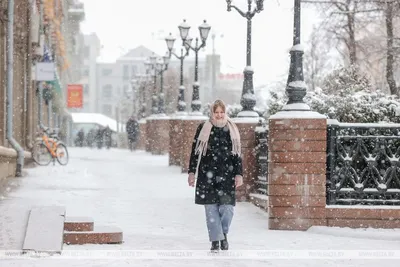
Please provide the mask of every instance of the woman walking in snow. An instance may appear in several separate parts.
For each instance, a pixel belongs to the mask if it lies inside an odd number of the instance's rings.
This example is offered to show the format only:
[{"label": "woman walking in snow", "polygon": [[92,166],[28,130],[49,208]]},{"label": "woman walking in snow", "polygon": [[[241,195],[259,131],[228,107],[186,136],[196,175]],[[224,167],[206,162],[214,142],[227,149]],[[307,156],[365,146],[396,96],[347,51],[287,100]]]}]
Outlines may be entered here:
[{"label": "woman walking in snow", "polygon": [[235,195],[235,188],[243,184],[240,135],[237,127],[229,117],[225,114],[226,108],[224,102],[220,100],[216,100],[211,107],[211,119],[198,126],[193,142],[188,172],[188,185],[194,187],[196,183],[195,194],[195,204],[204,205],[208,232],[212,251],[224,250],[228,250],[229,246],[227,236],[234,213],[234,207],[236,202]]}]

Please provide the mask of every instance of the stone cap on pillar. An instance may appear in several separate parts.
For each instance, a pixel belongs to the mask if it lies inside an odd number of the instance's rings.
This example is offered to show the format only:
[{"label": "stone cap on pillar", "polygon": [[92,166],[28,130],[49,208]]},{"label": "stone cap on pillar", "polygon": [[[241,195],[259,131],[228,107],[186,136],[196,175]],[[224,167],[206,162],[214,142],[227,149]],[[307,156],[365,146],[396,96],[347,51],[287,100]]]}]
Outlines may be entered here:
[{"label": "stone cap on pillar", "polygon": [[209,118],[209,117],[202,115],[201,117],[200,115],[198,116],[188,115],[190,116],[183,117],[182,120],[208,120]]},{"label": "stone cap on pillar", "polygon": [[258,118],[259,116],[259,114],[257,112],[253,111],[240,111],[237,115],[238,118]]},{"label": "stone cap on pillar", "polygon": [[171,118],[165,114],[158,114],[156,115],[151,119],[156,120],[168,120]]},{"label": "stone cap on pillar", "polygon": [[177,111],[179,112],[176,112],[172,114],[171,114],[170,118],[171,116],[171,119],[180,119],[189,115],[188,114],[187,112]]},{"label": "stone cap on pillar", "polygon": [[279,112],[269,117],[270,121],[272,119],[326,119],[328,118],[324,115],[317,112],[311,111],[279,111]]},{"label": "stone cap on pillar", "polygon": [[231,119],[236,123],[241,123],[258,124],[261,120],[261,123],[264,123],[265,121],[266,120],[262,117],[236,117]]}]

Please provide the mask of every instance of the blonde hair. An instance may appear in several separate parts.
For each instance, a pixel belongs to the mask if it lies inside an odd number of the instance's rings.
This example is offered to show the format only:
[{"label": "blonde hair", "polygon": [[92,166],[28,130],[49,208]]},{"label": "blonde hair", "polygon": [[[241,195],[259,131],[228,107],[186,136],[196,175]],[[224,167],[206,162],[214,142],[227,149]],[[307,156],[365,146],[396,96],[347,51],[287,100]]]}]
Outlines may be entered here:
[{"label": "blonde hair", "polygon": [[221,100],[216,100],[211,106],[211,110],[212,114],[215,113],[216,109],[219,107],[224,111],[222,112],[226,112],[226,107],[225,103]]}]

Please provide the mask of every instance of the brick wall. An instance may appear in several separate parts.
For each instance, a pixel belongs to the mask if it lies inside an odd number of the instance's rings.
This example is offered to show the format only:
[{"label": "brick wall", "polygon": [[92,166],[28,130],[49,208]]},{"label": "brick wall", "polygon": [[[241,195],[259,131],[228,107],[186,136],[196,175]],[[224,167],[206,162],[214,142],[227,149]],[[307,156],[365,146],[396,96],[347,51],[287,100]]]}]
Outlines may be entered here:
[{"label": "brick wall", "polygon": [[256,123],[245,123],[235,122],[239,130],[241,138],[242,159],[243,175],[243,179],[244,185],[236,189],[237,190],[236,197],[238,201],[245,201],[249,200],[249,194],[254,191],[255,181],[257,177],[256,156],[255,147],[256,143],[255,136],[255,129],[257,125]]},{"label": "brick wall", "polygon": [[170,133],[169,146],[169,165],[172,166],[180,166],[180,158],[182,146],[182,137],[183,133],[182,128],[182,119],[172,118],[170,121],[170,128],[169,135]]},{"label": "brick wall", "polygon": [[170,135],[169,131],[170,129],[170,125],[169,118],[167,117],[161,117],[154,120],[153,119],[154,127],[154,131],[153,135],[154,143],[154,154],[160,155],[167,154],[168,154],[169,150]]},{"label": "brick wall", "polygon": [[329,207],[329,205],[326,209],[326,225],[336,227],[364,228],[400,228],[400,209],[393,208],[389,209],[376,207],[372,208],[367,207],[363,208],[357,208],[347,207],[343,206],[339,208]]},{"label": "brick wall", "polygon": [[139,124],[139,136],[138,140],[137,149],[141,150],[145,150],[146,146],[146,127],[147,129],[146,122],[144,121],[140,121]]},{"label": "brick wall", "polygon": [[308,229],[311,225],[326,225],[325,209],[326,189],[325,185],[326,177],[326,119],[271,119],[269,125],[269,166],[268,170],[269,220],[269,229],[302,230]]},{"label": "brick wall", "polygon": [[147,152],[152,152],[153,150],[153,135],[154,131],[153,126],[153,122],[152,118],[148,118],[146,121],[146,141],[145,148]]},{"label": "brick wall", "polygon": [[194,119],[193,120],[187,119],[183,119],[182,122],[182,132],[183,130],[182,139],[181,161],[180,159],[181,167],[181,169],[182,173],[186,173],[188,170],[189,163],[192,146],[194,138],[197,128],[204,120],[200,120]]}]

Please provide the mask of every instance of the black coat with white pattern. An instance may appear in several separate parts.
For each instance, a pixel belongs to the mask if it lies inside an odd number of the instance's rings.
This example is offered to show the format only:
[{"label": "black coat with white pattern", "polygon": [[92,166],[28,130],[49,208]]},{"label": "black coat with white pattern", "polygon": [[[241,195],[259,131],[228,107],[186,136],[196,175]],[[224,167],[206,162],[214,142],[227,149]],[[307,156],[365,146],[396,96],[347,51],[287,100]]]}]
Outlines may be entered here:
[{"label": "black coat with white pattern", "polygon": [[[242,175],[242,160],[240,156],[232,154],[232,143],[228,127],[217,127],[213,126],[210,135],[206,154],[201,157],[196,185],[195,196],[195,203],[200,205],[211,204],[225,204],[234,205],[236,204],[235,193],[235,175]],[[192,146],[188,173],[195,173],[199,156],[195,154],[196,143],[204,122],[198,126]]]}]

